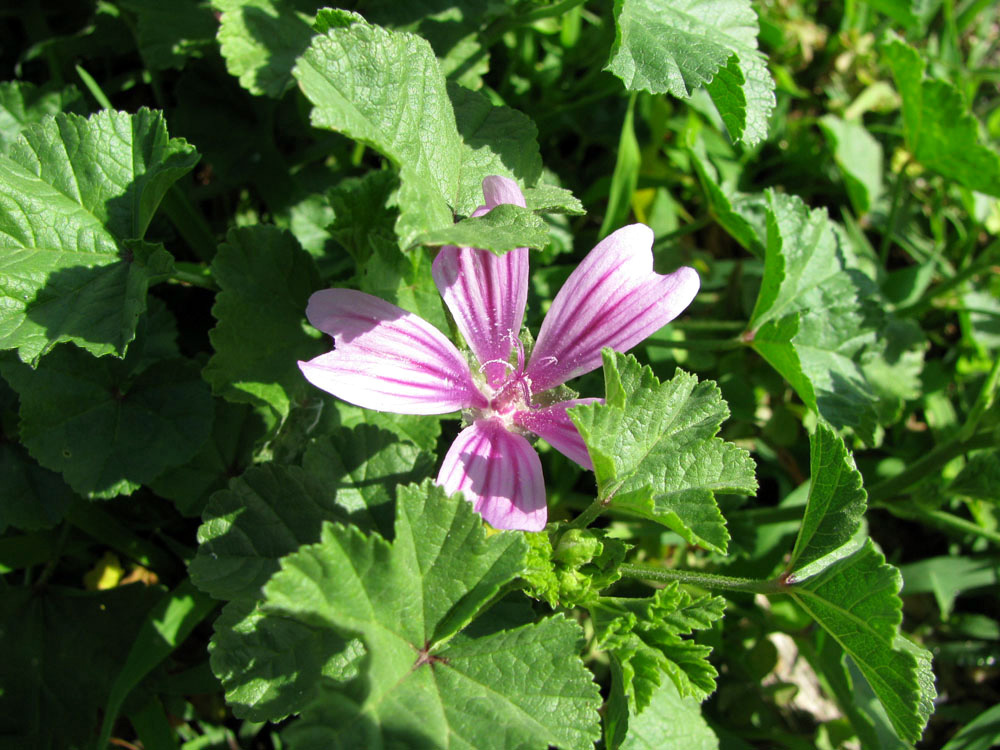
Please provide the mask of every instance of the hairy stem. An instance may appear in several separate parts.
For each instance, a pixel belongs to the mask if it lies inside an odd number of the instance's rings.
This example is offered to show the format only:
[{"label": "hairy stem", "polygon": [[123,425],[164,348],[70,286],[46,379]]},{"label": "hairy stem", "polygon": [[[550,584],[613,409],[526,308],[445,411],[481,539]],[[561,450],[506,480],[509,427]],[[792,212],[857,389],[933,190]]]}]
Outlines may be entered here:
[{"label": "hairy stem", "polygon": [[658,566],[632,563],[620,565],[619,570],[623,576],[666,583],[675,581],[714,590],[724,590],[771,595],[785,593],[788,586],[780,579],[771,581],[733,577],[707,573],[664,568]]}]

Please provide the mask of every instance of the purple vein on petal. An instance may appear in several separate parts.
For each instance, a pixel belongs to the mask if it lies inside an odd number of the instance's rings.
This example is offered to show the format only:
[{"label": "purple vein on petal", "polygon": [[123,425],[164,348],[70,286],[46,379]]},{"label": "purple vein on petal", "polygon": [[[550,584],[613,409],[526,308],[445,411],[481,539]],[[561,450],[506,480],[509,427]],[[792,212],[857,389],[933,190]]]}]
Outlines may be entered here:
[{"label": "purple vein on petal", "polygon": [[667,276],[654,273],[651,252],[653,236],[649,227],[637,224],[620,229],[599,243],[570,276],[556,297],[542,325],[527,371],[536,392],[550,388],[601,366],[601,348],[608,347],[625,352],[673,319],[689,305],[701,284],[694,269],[684,267]]},{"label": "purple vein on petal", "polygon": [[508,431],[498,419],[478,420],[460,433],[448,451],[437,477],[437,483],[450,493],[461,491],[485,520],[496,528],[536,531],[544,527],[547,517],[541,464],[537,454],[525,438]]},{"label": "purple vein on petal", "polygon": [[476,386],[464,357],[439,331],[419,317],[374,296],[348,289],[329,289],[315,293],[310,299],[306,314],[312,325],[334,337],[334,350],[299,365],[306,378],[316,386],[344,400],[364,408],[410,414],[439,414],[470,407],[483,407],[488,403]]}]

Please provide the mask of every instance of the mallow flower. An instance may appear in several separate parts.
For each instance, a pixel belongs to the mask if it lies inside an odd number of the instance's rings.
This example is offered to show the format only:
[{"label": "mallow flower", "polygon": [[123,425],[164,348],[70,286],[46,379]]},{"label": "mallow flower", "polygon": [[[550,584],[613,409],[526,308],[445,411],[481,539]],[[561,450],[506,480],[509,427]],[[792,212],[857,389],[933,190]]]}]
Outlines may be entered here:
[{"label": "mallow flower", "polygon": [[[434,280],[472,355],[467,358],[444,334],[418,316],[375,296],[349,289],[328,289],[312,294],[306,310],[310,324],[333,337],[334,350],[298,365],[307,379],[317,387],[362,408],[405,414],[439,414],[462,410],[466,424],[446,454],[436,481],[450,493],[461,491],[485,520],[498,529],[542,530],[548,518],[541,462],[531,443],[535,435],[586,469],[594,469],[584,442],[566,412],[570,407],[599,400],[592,398],[559,400],[557,387],[602,365],[602,346],[625,352],[676,317],[689,305],[701,285],[696,271],[685,266],[666,276],[653,272],[652,232],[646,225],[634,224],[618,230],[600,242],[573,271],[553,301],[528,357],[519,339],[529,285],[527,247],[499,256],[483,249],[443,247],[431,266]],[[494,175],[483,180],[485,203],[472,214],[478,216],[505,202],[525,206],[523,194],[512,180]]]}]

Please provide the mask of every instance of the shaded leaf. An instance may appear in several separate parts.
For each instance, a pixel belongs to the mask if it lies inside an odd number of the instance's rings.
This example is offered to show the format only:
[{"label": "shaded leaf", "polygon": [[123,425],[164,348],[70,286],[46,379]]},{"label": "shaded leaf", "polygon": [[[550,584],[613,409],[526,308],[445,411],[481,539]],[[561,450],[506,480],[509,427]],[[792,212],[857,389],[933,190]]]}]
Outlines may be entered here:
[{"label": "shaded leaf", "polygon": [[137,15],[136,33],[140,53],[147,67],[152,70],[174,68],[181,69],[189,57],[201,57],[207,52],[214,51],[217,25],[209,0],[177,0],[168,4],[155,0],[119,0],[120,5]]},{"label": "shaded leaf", "polygon": [[328,490],[336,493],[336,502],[349,516],[351,523],[361,528],[376,530],[388,539],[393,529],[394,507],[397,486],[421,481],[433,473],[435,457],[410,443],[401,441],[398,435],[372,425],[362,424],[350,429],[342,428],[316,440],[309,445],[303,458],[303,467],[319,480]]},{"label": "shaded leaf", "polygon": [[298,711],[309,702],[321,680],[349,681],[357,676],[364,650],[363,645],[356,638],[348,641],[329,629],[312,627],[295,620],[262,612],[258,603],[250,600],[239,600],[227,604],[215,624],[215,631],[209,647],[212,670],[226,689],[226,700],[236,716],[254,721],[278,721]]},{"label": "shaded leaf", "polygon": [[253,467],[230,483],[229,488],[215,493],[210,499],[203,516],[203,522],[198,531],[198,551],[189,568],[191,579],[200,589],[219,599],[257,599],[262,586],[278,568],[278,560],[301,546],[318,540],[322,521],[345,518],[345,513],[335,502],[333,490],[299,467],[282,467],[272,463]]},{"label": "shaded leaf", "polygon": [[30,125],[40,122],[47,116],[53,116],[62,111],[72,111],[77,112],[82,108],[83,100],[79,90],[72,86],[60,89],[47,86],[40,88],[26,81],[0,81],[0,153],[5,153],[21,132]]},{"label": "shaded leaf", "polygon": [[211,312],[219,322],[209,334],[215,351],[204,370],[204,377],[212,386],[215,393],[235,402],[265,405],[282,417],[287,416],[292,403],[306,393],[309,387],[297,366],[297,361],[310,359],[325,350],[319,334],[305,325],[305,311],[309,296],[321,286],[315,264],[290,233],[267,225],[232,229],[212,261],[213,277],[221,288]]},{"label": "shaded leaf", "polygon": [[279,98],[296,83],[291,73],[296,60],[307,48],[314,33],[312,22],[317,4],[306,0],[212,0],[212,5],[221,13],[218,35],[220,50],[230,74],[239,78],[240,84],[252,94]]},{"label": "shaded leaf", "polygon": [[0,370],[21,398],[21,440],[32,456],[44,466],[60,473],[74,490],[93,499],[132,493],[139,485],[149,483],[167,469],[184,463],[198,451],[210,433],[212,421],[211,397],[193,362],[181,359],[162,360],[141,370],[139,353],[125,360],[97,359],[74,347],[63,346],[47,356],[36,370],[10,359],[0,361]]}]

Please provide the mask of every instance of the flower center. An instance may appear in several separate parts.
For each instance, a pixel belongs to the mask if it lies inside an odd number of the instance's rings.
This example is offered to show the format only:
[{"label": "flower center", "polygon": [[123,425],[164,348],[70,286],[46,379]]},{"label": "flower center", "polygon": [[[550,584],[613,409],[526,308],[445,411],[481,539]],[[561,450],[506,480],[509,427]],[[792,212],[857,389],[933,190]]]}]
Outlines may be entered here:
[{"label": "flower center", "polygon": [[[524,347],[518,339],[514,337],[513,342],[517,356],[517,363],[516,367],[508,362],[501,360],[492,360],[482,364],[480,372],[492,365],[502,365],[507,371],[498,377],[494,377],[492,387],[486,385],[484,390],[489,400],[489,406],[484,409],[477,409],[466,415],[470,421],[499,417],[506,428],[518,430],[513,425],[513,417],[516,412],[530,407],[533,396],[530,378],[525,374],[525,364]],[[499,368],[494,368],[494,373]]]}]

